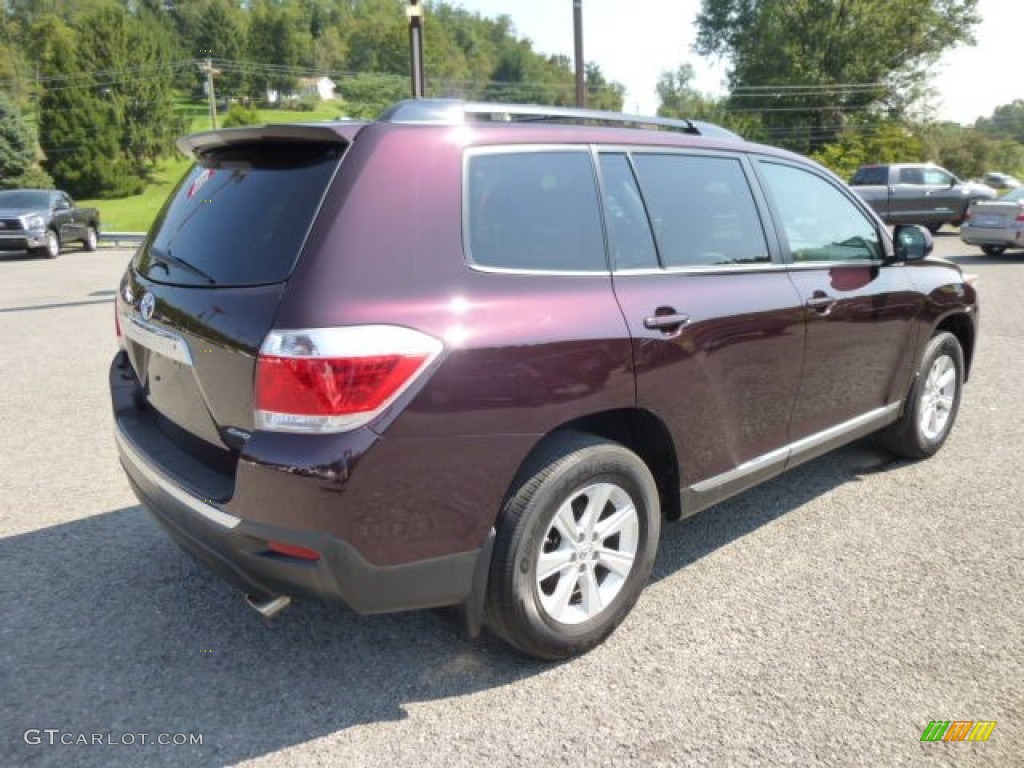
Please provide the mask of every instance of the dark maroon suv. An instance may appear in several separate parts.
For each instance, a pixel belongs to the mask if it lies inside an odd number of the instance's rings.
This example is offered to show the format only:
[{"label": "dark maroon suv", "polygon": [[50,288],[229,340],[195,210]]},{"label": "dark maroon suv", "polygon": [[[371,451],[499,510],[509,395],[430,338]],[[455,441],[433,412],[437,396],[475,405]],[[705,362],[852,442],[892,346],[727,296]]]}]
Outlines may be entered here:
[{"label": "dark maroon suv", "polygon": [[179,144],[196,162],[168,200],[120,283],[116,307],[121,349],[110,370],[117,443],[127,476],[141,501],[184,549],[243,588],[254,607],[271,616],[295,597],[338,600],[363,613],[454,605],[468,633],[484,625],[528,654],[554,659],[583,651],[604,639],[631,609],[651,571],[663,519],[686,517],[832,448],[873,432],[895,453],[919,459],[938,451],[954,424],[977,333],[977,293],[956,265],[929,259],[931,235],[917,227],[897,227],[894,239],[867,206],[831,173],[797,155],[747,142],[710,125],[541,108],[424,100],[396,105],[376,122],[240,128],[191,136]]}]

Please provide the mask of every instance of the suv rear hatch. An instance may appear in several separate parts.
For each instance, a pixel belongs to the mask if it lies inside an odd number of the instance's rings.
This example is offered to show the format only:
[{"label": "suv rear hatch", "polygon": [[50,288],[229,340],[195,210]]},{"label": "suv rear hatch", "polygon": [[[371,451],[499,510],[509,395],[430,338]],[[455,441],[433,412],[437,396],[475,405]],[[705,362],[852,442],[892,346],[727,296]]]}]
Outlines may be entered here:
[{"label": "suv rear hatch", "polygon": [[234,475],[233,460],[253,427],[253,378],[257,353],[272,324],[288,278],[294,270],[319,209],[347,147],[360,127],[272,126],[211,132],[183,139],[178,145],[197,159],[158,214],[148,238],[134,258],[118,293],[118,318],[124,347],[156,426],[179,447],[208,464]]}]

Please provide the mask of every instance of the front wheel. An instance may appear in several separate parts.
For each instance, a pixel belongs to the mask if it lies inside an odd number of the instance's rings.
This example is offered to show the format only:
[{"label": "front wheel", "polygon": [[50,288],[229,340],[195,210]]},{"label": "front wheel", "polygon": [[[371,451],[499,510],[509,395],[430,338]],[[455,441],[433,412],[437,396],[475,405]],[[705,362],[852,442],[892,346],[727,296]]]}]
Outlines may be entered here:
[{"label": "front wheel", "polygon": [[931,339],[926,348],[922,363],[900,419],[880,433],[880,441],[885,448],[898,455],[913,459],[927,458],[935,454],[943,445],[952,429],[958,413],[964,376],[964,361],[962,349],[956,337],[948,332],[939,332]]},{"label": "front wheel", "polygon": [[1002,255],[1008,247],[1004,245],[997,245],[989,244],[987,245],[982,245],[981,249],[986,255],[994,257]]},{"label": "front wheel", "polygon": [[540,659],[559,659],[585,652],[605,639],[623,620],[634,605],[648,579],[655,558],[660,530],[660,505],[655,481],[645,463],[622,445],[582,433],[567,432],[553,438],[526,470],[509,497],[498,527],[488,589],[487,624],[492,631],[523,652]]},{"label": "front wheel", "polygon": [[45,258],[56,259],[60,253],[60,241],[57,233],[52,230],[47,230],[45,237],[45,242],[43,246],[35,251],[41,256]]}]

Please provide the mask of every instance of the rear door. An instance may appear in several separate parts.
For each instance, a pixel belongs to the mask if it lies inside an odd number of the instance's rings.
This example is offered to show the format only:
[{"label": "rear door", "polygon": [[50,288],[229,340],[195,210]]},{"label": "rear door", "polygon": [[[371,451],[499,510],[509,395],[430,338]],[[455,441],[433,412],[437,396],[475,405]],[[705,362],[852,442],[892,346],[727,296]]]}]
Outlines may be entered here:
[{"label": "rear door", "polygon": [[253,377],[256,354],[272,323],[284,289],[346,146],[343,138],[320,132],[277,139],[272,135],[231,143],[216,140],[199,154],[196,165],[182,179],[154,223],[150,237],[137,254],[119,292],[119,310],[129,358],[143,386],[146,400],[162,417],[170,432],[187,434],[218,447],[236,448],[253,427]]},{"label": "rear door", "polygon": [[598,155],[614,273],[614,288],[633,338],[638,406],[656,413],[671,431],[678,452],[682,486],[697,488],[685,506],[689,513],[754,481],[781,459],[776,453],[788,442],[788,423],[798,385],[804,346],[804,327],[799,298],[778,257],[773,234],[745,159],[739,154],[690,151],[600,151]]}]

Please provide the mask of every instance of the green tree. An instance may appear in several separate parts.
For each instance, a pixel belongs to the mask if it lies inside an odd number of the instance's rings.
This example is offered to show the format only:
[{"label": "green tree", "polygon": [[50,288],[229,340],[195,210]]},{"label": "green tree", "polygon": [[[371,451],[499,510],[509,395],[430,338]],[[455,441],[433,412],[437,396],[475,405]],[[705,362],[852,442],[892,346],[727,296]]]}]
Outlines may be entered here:
[{"label": "green tree", "polygon": [[607,80],[599,66],[595,63],[588,63],[585,68],[585,79],[587,95],[587,107],[593,109],[612,111],[622,111],[625,89],[621,84]]},{"label": "green tree", "polygon": [[1017,99],[1010,103],[996,107],[991,117],[981,118],[977,121],[976,126],[985,135],[995,139],[1009,140],[1024,144],[1024,99]]},{"label": "green tree", "polygon": [[695,74],[693,67],[688,63],[683,63],[677,69],[663,72],[659,77],[656,86],[659,102],[658,114],[667,117],[693,117],[703,110],[709,99],[692,85]]},{"label": "green tree", "polygon": [[221,73],[216,79],[215,88],[217,94],[229,97],[242,95],[244,87],[244,70],[240,61],[245,58],[247,44],[246,15],[234,4],[226,0],[212,0],[198,16],[189,56],[198,59],[212,58]]},{"label": "green tree", "polygon": [[115,3],[99,2],[77,16],[73,29],[53,16],[46,17],[32,29],[40,56],[44,88],[40,106],[40,140],[47,170],[67,191],[80,196],[116,197],[141,191],[155,162],[173,149],[173,138],[182,131],[173,111],[173,50],[163,29],[146,13],[137,18]]},{"label": "green tree", "polygon": [[915,129],[905,123],[895,120],[869,120],[861,118],[843,130],[835,142],[824,146],[810,156],[832,170],[842,178],[849,180],[860,166],[871,163],[913,162],[925,160],[923,144]]},{"label": "green tree", "polygon": [[664,117],[703,120],[719,125],[735,132],[752,141],[766,141],[767,137],[762,124],[755,116],[747,113],[735,113],[731,111],[726,100],[712,97],[697,90],[692,83],[695,74],[691,65],[684,63],[674,70],[663,72],[659,78],[656,87],[660,102],[657,114]]},{"label": "green tree", "polygon": [[942,123],[925,126],[921,129],[924,157],[945,167],[963,178],[979,177],[987,172],[996,170],[1018,172],[1024,168],[1024,144],[1010,140],[992,138],[977,128],[961,126],[953,123]]},{"label": "green tree", "polygon": [[6,93],[0,91],[0,186],[9,187],[19,186],[18,181],[35,162],[35,137],[16,106]]},{"label": "green tree", "polygon": [[299,8],[291,3],[278,3],[271,0],[256,0],[251,7],[248,40],[248,53],[252,63],[247,78],[250,93],[257,102],[267,100],[268,94],[273,91],[282,96],[294,91],[297,84],[297,71],[301,64],[304,50],[310,50],[308,27],[303,27]]},{"label": "green tree", "polygon": [[223,122],[222,127],[226,128],[249,125],[255,125],[261,123],[259,111],[253,107],[247,107],[240,103],[236,102],[231,104]]},{"label": "green tree", "polygon": [[722,56],[730,60],[730,110],[758,115],[776,142],[804,152],[832,143],[850,117],[869,110],[895,117],[906,116],[925,94],[928,71],[943,51],[961,42],[973,42],[972,29],[979,19],[975,0],[742,0],[704,0],[697,21],[697,53]]},{"label": "green tree", "polygon": [[142,191],[143,179],[135,173],[124,154],[114,108],[110,101],[95,98],[90,81],[76,79],[81,73],[73,33],[58,19],[48,16],[35,28],[36,38],[45,41],[44,59],[47,78],[40,105],[40,143],[45,156],[45,167],[59,185],[75,196],[121,196]]},{"label": "green tree", "polygon": [[95,101],[109,103],[119,130],[123,154],[131,162],[135,175],[143,178],[157,160],[171,152],[174,138],[182,131],[174,112],[173,84],[175,65],[172,46],[165,33],[148,15],[136,19],[122,7],[106,3],[82,15],[77,24],[76,46],[79,71],[91,79],[90,93]]}]

